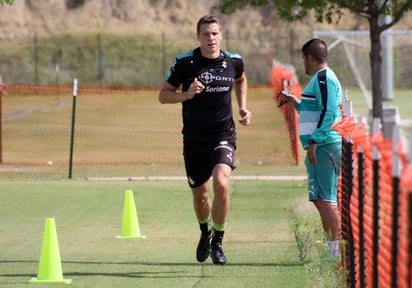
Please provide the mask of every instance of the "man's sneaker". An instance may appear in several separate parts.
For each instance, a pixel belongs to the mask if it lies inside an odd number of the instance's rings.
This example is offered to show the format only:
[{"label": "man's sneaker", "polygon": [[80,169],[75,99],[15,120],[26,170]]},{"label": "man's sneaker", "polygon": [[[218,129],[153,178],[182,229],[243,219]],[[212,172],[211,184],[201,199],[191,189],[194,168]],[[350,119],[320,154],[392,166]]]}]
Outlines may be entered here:
[{"label": "man's sneaker", "polygon": [[211,244],[211,256],[213,263],[218,265],[222,265],[226,264],[226,257],[222,249],[222,243],[218,242]]},{"label": "man's sneaker", "polygon": [[211,239],[212,237],[211,232],[209,235],[205,235],[201,234],[199,242],[197,248],[196,255],[197,261],[202,262],[203,262],[208,258],[210,254],[211,244]]}]

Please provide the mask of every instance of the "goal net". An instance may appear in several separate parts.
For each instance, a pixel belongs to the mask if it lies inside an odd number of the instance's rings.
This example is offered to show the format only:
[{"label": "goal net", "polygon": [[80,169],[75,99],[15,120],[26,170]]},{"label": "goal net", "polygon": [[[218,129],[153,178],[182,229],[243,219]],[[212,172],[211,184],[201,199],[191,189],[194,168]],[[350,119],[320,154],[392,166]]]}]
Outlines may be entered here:
[{"label": "goal net", "polygon": [[[358,88],[362,93],[367,107],[371,108],[372,101],[371,90],[370,47],[370,37],[368,31],[315,31],[313,36],[321,38],[328,43],[329,50],[334,52],[329,54],[328,62],[338,75],[344,87],[349,88]],[[383,100],[392,100],[396,89],[412,89],[412,83],[410,80],[412,77],[412,30],[387,30],[382,35],[381,41],[383,49],[382,52],[382,60],[383,72],[382,76],[383,92]]]}]

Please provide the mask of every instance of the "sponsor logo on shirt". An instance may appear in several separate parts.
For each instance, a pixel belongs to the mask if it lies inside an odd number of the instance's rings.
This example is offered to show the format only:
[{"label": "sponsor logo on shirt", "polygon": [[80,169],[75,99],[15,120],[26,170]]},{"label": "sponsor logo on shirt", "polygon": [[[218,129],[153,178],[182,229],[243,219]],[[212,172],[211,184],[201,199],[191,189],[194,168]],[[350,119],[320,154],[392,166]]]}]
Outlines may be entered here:
[{"label": "sponsor logo on shirt", "polygon": [[217,75],[213,75],[213,74],[209,72],[205,72],[200,75],[200,79],[203,83],[208,84],[213,82],[214,81],[221,81],[226,82],[233,83],[234,79],[230,77],[223,76]]},{"label": "sponsor logo on shirt", "polygon": [[213,74],[209,72],[205,72],[201,74],[199,78],[201,82],[207,85],[215,81],[217,81],[224,85],[224,83],[229,83],[228,86],[219,86],[213,87],[207,86],[206,89],[207,92],[224,92],[229,91],[234,80],[233,78],[224,76],[217,75],[213,75]]}]

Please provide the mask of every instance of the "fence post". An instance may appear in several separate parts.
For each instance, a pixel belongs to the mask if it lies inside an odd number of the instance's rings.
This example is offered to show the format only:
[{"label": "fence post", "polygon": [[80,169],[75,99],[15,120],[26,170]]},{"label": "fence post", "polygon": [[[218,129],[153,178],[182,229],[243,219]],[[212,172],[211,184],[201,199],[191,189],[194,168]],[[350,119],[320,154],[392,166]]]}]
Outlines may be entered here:
[{"label": "fence post", "polygon": [[354,288],[356,285],[355,255],[354,242],[353,235],[350,212],[350,203],[353,191],[353,144],[351,139],[347,139],[343,144],[344,157],[342,165],[342,181],[346,181],[342,185],[341,208],[342,238],[346,241],[345,250],[345,264],[349,268],[347,280],[348,287]]},{"label": "fence post", "polygon": [[76,79],[74,79],[73,91],[73,95],[72,114],[71,135],[70,143],[70,147],[69,166],[69,173],[68,178],[71,179],[72,177],[73,156],[74,146],[74,140],[75,120],[76,102],[78,87],[78,80]]},{"label": "fence post", "polygon": [[392,208],[392,256],[391,270],[392,274],[391,276],[392,284],[391,286],[394,288],[398,287],[397,266],[398,259],[399,221],[399,191],[400,169],[400,160],[396,151],[400,136],[399,125],[399,115],[397,111],[397,107],[384,107],[383,112],[383,132],[384,138],[392,139],[392,176],[392,195],[393,199]]},{"label": "fence post", "polygon": [[[353,179],[354,175],[353,170],[353,143],[351,138],[348,134],[343,140],[342,150],[343,148],[342,159],[342,178],[341,209],[341,215],[342,237],[345,242],[346,240],[345,251],[345,265],[348,271],[347,283],[348,287],[353,288],[356,286],[355,252],[350,210],[350,203],[353,191]],[[344,116],[350,118],[352,115],[352,103],[347,96],[347,91],[345,91],[345,101],[342,102]]]},{"label": "fence post", "polygon": [[[409,273],[409,287],[412,287],[412,189],[409,189],[409,198],[408,196],[409,207],[408,211],[409,215],[408,220],[409,218],[409,240],[408,238],[409,246],[409,261],[408,265]],[[412,130],[409,130],[408,134],[408,138],[409,146],[407,150],[408,152],[407,161],[409,166],[412,162]]]},{"label": "fence post", "polygon": [[38,66],[38,61],[39,63],[38,56],[38,46],[37,35],[34,35],[33,44],[33,48],[34,66],[34,80],[35,84],[39,84]]},{"label": "fence post", "polygon": [[399,209],[400,201],[400,172],[401,174],[400,165],[400,160],[399,156],[397,152],[397,147],[400,140],[400,128],[398,124],[393,127],[393,148],[392,152],[393,158],[392,168],[393,186],[393,237],[393,248],[392,246],[393,253],[392,272],[393,276],[392,281],[392,287],[398,287],[398,281],[397,266],[399,255],[398,256],[399,250],[398,251],[399,243],[399,227],[400,207]]},{"label": "fence post", "polygon": [[359,275],[360,283],[360,288],[366,287],[365,259],[365,247],[364,224],[364,218],[363,220],[364,212],[364,196],[365,192],[364,181],[364,153],[360,147],[358,149],[358,172],[357,170],[358,178],[358,185],[359,193],[358,197],[359,209],[358,207],[359,213],[358,217],[359,225],[359,269],[360,277]]},{"label": "fence post", "polygon": [[99,34],[97,35],[98,55],[98,80],[100,85],[102,84],[104,76],[104,67],[103,60],[104,62],[103,56],[103,52],[101,42],[101,34]]},{"label": "fence post", "polygon": [[167,72],[166,63],[166,41],[165,34],[163,31],[161,35],[162,37],[162,80],[166,75],[166,70]]},{"label": "fence post", "polygon": [[[373,150],[373,261],[372,265],[373,273],[373,288],[378,288],[378,282],[379,278],[378,273],[378,265],[379,243],[379,183],[378,179],[379,175],[379,152],[374,144],[372,148]],[[379,127],[380,119],[375,117],[372,121],[372,136],[379,132]]]}]

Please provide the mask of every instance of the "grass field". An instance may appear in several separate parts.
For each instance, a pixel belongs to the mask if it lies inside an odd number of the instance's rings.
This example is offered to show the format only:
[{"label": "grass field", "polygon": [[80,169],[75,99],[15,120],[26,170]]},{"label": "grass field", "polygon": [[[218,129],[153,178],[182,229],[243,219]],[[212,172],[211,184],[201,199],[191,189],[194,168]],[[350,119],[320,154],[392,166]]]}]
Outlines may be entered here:
[{"label": "grass field", "polygon": [[[383,102],[383,107],[396,107],[400,115],[402,127],[406,130],[408,129],[412,129],[412,109],[410,109],[410,96],[412,91],[404,89],[394,91],[394,96],[392,100],[387,100]],[[371,104],[371,99],[366,99],[359,89],[355,88],[349,88],[347,91],[349,99],[352,101],[354,113],[358,115],[362,115],[366,119],[368,117],[369,109],[372,107],[369,107],[368,103]]]},{"label": "grass field", "polygon": [[[231,210],[224,245],[228,260],[226,266],[214,266],[209,258],[203,265],[195,261],[195,250],[199,234],[191,203],[191,196],[185,181],[107,181],[101,182],[81,180],[72,181],[44,181],[2,182],[0,196],[2,207],[0,211],[0,286],[4,288],[19,287],[52,287],[57,285],[28,284],[28,280],[37,276],[45,219],[54,217],[56,225],[64,277],[72,280],[72,287],[235,287],[286,287],[290,288],[317,287],[337,287],[326,282],[328,278],[313,272],[316,255],[300,260],[293,228],[297,222],[318,222],[314,209],[306,200],[305,183],[300,181],[287,182],[279,181],[231,181]],[[140,230],[147,239],[116,239],[116,235],[120,235],[125,189],[133,189]]]}]

